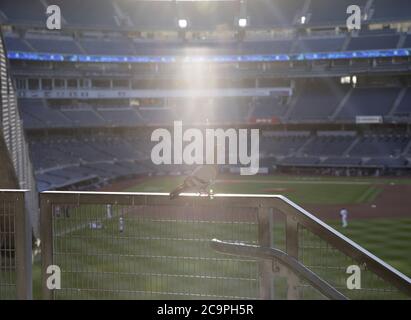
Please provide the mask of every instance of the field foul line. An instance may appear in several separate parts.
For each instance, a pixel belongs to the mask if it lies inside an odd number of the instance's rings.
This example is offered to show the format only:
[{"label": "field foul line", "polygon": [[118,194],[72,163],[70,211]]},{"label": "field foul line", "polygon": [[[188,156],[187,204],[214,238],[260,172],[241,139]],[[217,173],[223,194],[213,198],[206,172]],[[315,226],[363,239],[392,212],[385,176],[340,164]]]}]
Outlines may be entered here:
[{"label": "field foul line", "polygon": [[[254,222],[232,221],[214,221],[192,220],[187,220],[165,219],[152,219],[147,222],[159,222],[176,223],[203,224],[207,223],[212,224],[219,224],[240,225],[244,225],[255,226],[258,224]],[[77,226],[54,233],[54,237],[63,237],[71,233],[84,229],[88,228],[91,222],[95,222],[102,223],[108,220],[111,220],[117,216],[117,214],[113,214],[111,218],[106,217],[95,220],[92,220],[83,224],[77,225]],[[125,214],[128,214],[135,209],[126,210]],[[191,240],[189,239],[177,239],[180,240]],[[197,241],[203,239],[196,239]],[[209,239],[206,240],[209,241]]]},{"label": "field foul line", "polygon": [[[123,236],[117,236],[113,239],[118,240],[123,240],[146,241],[178,241],[201,242],[210,242],[210,238],[186,238],[164,237],[151,237],[147,236],[147,237],[124,236]],[[69,237],[72,239],[90,239],[90,237],[88,236],[74,236],[76,235]],[[256,244],[257,242],[258,241],[248,240],[236,240],[240,243],[242,243],[246,242],[252,244]],[[102,240],[112,239],[112,237],[108,236],[106,237],[95,237]],[[222,239],[222,241],[232,241],[232,239]],[[61,237],[63,236],[57,235],[55,236],[57,237]]]},{"label": "field foul line", "polygon": [[195,293],[181,292],[154,291],[134,290],[136,291],[130,290],[122,290],[95,288],[97,289],[91,288],[64,288],[57,291],[65,291],[86,292],[96,292],[100,294],[104,293],[127,294],[132,295],[140,294],[152,296],[153,295],[160,295],[179,296],[200,297],[218,299],[223,299],[238,300],[242,299],[249,300],[257,300],[259,297],[235,296],[231,296],[208,294]]},{"label": "field foul line", "polygon": [[[216,276],[208,275],[201,275],[179,274],[156,273],[122,272],[92,271],[85,271],[69,270],[67,271],[62,271],[62,273],[71,274],[81,274],[86,275],[90,274],[94,275],[97,273],[98,275],[129,276],[152,277],[163,277],[182,278],[195,279],[216,280],[225,280],[244,281],[248,281],[252,282],[260,280],[257,278],[233,277]],[[345,270],[345,268],[341,268],[341,270]]]},{"label": "field foul line", "polygon": [[[53,236],[57,237],[61,237],[73,232],[87,228],[90,224],[92,222],[102,223],[105,221],[110,220],[116,217],[117,216],[114,212],[111,218],[108,217],[102,218],[96,220],[92,220],[83,224],[76,226],[66,230],[54,233],[53,231]],[[126,210],[125,214],[129,213],[129,210]],[[53,222],[53,226],[54,228],[54,224]]]},{"label": "field foul line", "polygon": [[374,186],[370,186],[365,192],[360,195],[356,201],[356,203],[366,203],[371,202],[368,200],[371,200],[372,196],[378,192],[379,190]]},{"label": "field foul line", "polygon": [[[119,258],[117,257],[125,258],[123,257],[129,258],[152,259],[158,259],[179,260],[200,261],[211,262],[209,261],[218,262],[230,262],[230,263],[234,262],[251,263],[253,264],[257,261],[250,258],[248,259],[236,257],[238,256],[233,256],[233,258],[217,258],[213,257],[185,256],[175,256],[159,255],[137,254],[126,254],[104,253],[89,253],[86,255],[94,257],[108,257]],[[78,257],[83,255],[83,253],[63,252],[55,252],[54,255],[59,256],[57,255],[64,256],[74,256]]]},{"label": "field foul line", "polygon": [[372,185],[377,184],[374,182],[364,182],[354,181],[350,182],[346,181],[296,181],[274,180],[243,180],[245,181],[237,180],[216,180],[216,183],[220,183],[237,184],[246,183],[267,184],[317,184],[328,185],[332,184],[339,185]]}]

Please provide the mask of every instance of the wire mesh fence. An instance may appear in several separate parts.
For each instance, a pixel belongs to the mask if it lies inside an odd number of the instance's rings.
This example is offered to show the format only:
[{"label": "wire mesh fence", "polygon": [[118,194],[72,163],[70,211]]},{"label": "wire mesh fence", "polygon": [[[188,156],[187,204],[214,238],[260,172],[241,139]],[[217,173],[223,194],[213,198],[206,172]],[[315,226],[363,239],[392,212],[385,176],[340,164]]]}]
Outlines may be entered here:
[{"label": "wire mesh fence", "polygon": [[238,257],[227,257],[212,250],[209,245],[210,239],[217,237],[232,241],[240,241],[248,243],[258,243],[257,208],[245,208],[241,210],[221,207],[212,210],[194,205],[180,206],[123,205],[108,202],[100,204],[80,204],[60,203],[51,205],[53,261],[61,270],[61,290],[53,290],[53,298],[59,299],[256,299],[259,295],[258,268],[256,260]]},{"label": "wire mesh fence", "polygon": [[[335,230],[296,205],[286,199],[279,205],[282,224],[277,224],[277,232],[274,228],[274,233],[277,233],[277,243],[275,239],[273,246],[288,252],[306,267],[332,286],[347,298],[356,300],[373,299],[385,300],[392,299],[411,299],[411,280],[407,277]],[[288,284],[284,285],[284,280],[276,291],[276,298],[290,298],[290,292],[293,299],[324,299],[324,295],[321,294],[300,277],[294,275],[290,282],[290,275],[287,280]],[[354,270],[358,270],[358,281],[353,281]]]},{"label": "wire mesh fence", "polygon": [[[25,189],[25,198],[26,206],[35,237],[39,238],[39,229],[38,194],[32,164],[29,153],[29,147],[27,141],[18,107],[16,92],[10,73],[10,68],[7,57],[6,51],[2,34],[0,29],[0,127],[2,138],[3,138],[12,164],[17,181],[12,184],[3,185],[3,187],[8,188],[12,187],[15,188]],[[1,177],[6,180],[8,177]]]},{"label": "wire mesh fence", "polygon": [[1,243],[0,252],[0,300],[11,299],[15,299],[17,294],[16,283],[15,260],[15,249],[14,245],[15,233],[15,202],[2,200],[0,210],[0,245]]},{"label": "wire mesh fence", "polygon": [[10,190],[0,190],[0,300],[17,299],[31,299],[31,229],[27,213],[24,209],[24,191]]},{"label": "wire mesh fence", "polygon": [[[351,257],[343,253],[305,228],[300,225],[299,232],[299,260],[322,278],[326,280],[334,287],[351,299],[377,299],[381,300],[396,299],[407,299],[411,298],[396,288],[389,282],[383,279],[371,270],[368,269],[366,263],[360,263]],[[352,290],[348,289],[347,280],[351,273],[346,273],[350,266],[358,267],[360,274],[360,287]],[[311,299],[315,297],[310,287],[302,284],[300,291],[301,297]]]},{"label": "wire mesh fence", "polygon": [[[235,244],[245,244],[266,248],[272,247],[282,250],[300,262],[349,299],[373,299],[410,298],[411,281],[364,250],[281,197],[217,195],[212,200],[206,197],[188,196],[171,202],[166,194],[139,194],[55,192],[46,192],[41,195],[42,211],[42,230],[43,294],[45,298],[62,299],[322,299],[326,297],[291,270],[285,270],[274,260],[237,253],[228,255],[213,249],[209,241],[216,239]],[[347,286],[347,267],[351,265],[359,265],[362,271],[362,289],[350,290]],[[46,285],[48,265],[57,265],[61,272],[61,289],[51,290]]]}]

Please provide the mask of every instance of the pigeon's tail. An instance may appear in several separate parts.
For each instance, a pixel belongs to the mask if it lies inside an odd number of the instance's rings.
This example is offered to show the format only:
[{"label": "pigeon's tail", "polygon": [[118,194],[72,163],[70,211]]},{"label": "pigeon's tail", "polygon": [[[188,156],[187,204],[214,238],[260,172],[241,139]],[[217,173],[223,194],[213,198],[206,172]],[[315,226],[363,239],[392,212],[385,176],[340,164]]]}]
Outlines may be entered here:
[{"label": "pigeon's tail", "polygon": [[183,192],[187,189],[187,187],[185,183],[183,183],[180,185],[172,191],[170,193],[170,200],[172,200],[176,198]]}]

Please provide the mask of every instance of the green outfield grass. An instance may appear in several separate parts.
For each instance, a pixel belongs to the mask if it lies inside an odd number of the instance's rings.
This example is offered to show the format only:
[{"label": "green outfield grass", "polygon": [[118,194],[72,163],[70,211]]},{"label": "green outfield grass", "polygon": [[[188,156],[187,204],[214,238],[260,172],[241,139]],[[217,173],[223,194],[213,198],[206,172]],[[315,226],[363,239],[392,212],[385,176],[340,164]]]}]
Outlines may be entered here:
[{"label": "green outfield grass", "polygon": [[[257,239],[256,224],[244,224],[234,225],[230,223],[186,221],[152,221],[151,219],[130,217],[125,219],[125,230],[122,234],[118,230],[118,221],[116,217],[108,220],[101,216],[105,229],[93,230],[86,226],[85,222],[97,220],[99,215],[94,215],[91,219],[87,209],[68,218],[59,218],[58,237],[55,237],[55,263],[62,268],[62,290],[57,292],[56,297],[62,299],[80,298],[95,299],[110,299],[114,298],[131,299],[204,298],[245,297],[252,298],[258,296],[257,264],[251,260],[222,255],[215,252],[210,248],[208,239],[235,240],[248,243],[255,243]],[[411,219],[401,219],[397,221],[376,219],[367,221],[353,221],[347,229],[341,230],[337,223],[332,223],[335,228],[406,274],[411,274],[410,264],[411,258],[408,248],[411,225]],[[310,236],[305,236],[304,260],[309,267],[316,266],[313,270],[342,289],[346,278],[345,268],[353,262],[341,254],[331,251],[317,240]],[[274,228],[275,247],[285,249],[284,230],[280,225]],[[382,283],[367,272],[363,277],[363,287],[382,287]],[[358,297],[392,298],[397,296],[379,292],[370,293],[358,292]],[[276,279],[278,298],[285,298],[284,286],[281,279]],[[73,229],[73,224],[69,220],[77,221],[81,227]],[[34,272],[35,277],[39,277],[39,268],[35,267]],[[307,290],[307,297],[318,297]],[[38,281],[34,286],[35,290],[40,290]]]},{"label": "green outfield grass", "polygon": [[411,277],[411,252],[410,248],[411,242],[411,218],[401,219],[373,219],[357,220],[351,221],[348,228],[341,228],[338,222],[329,223],[336,229],[368,250],[405,274]]},{"label": "green outfield grass", "polygon": [[[184,220],[178,221],[154,220],[149,217],[140,217],[129,213],[124,216],[124,232],[119,231],[118,209],[115,209],[115,217],[108,219],[104,211],[95,206],[82,206],[69,217],[55,218],[55,230],[57,235],[54,241],[55,258],[54,263],[61,267],[63,289],[56,292],[56,297],[61,299],[74,298],[110,299],[114,298],[131,299],[156,299],[185,298],[189,299],[204,298],[244,297],[252,298],[258,295],[256,262],[245,259],[235,259],[218,254],[211,249],[209,242],[212,238],[236,240],[251,243],[256,241],[256,226],[248,223],[238,224],[233,228],[231,224],[202,221]],[[100,220],[105,228],[98,230],[90,229],[87,222]]]},{"label": "green outfield grass", "polygon": [[14,269],[8,268],[9,267],[0,266],[0,300],[10,300],[15,299],[17,291],[15,286],[16,280],[16,275]]},{"label": "green outfield grass", "polygon": [[[214,193],[240,193],[263,194],[282,194],[298,204],[325,204],[334,205],[370,203],[378,196],[383,189],[383,186],[392,183],[411,183],[409,180],[383,180],[369,179],[329,178],[307,177],[299,179],[294,177],[282,176],[278,177],[266,176],[248,177],[228,176],[223,176],[212,186]],[[126,191],[155,192],[170,192],[177,185],[182,182],[183,177],[156,177],[142,182],[131,188]]]}]

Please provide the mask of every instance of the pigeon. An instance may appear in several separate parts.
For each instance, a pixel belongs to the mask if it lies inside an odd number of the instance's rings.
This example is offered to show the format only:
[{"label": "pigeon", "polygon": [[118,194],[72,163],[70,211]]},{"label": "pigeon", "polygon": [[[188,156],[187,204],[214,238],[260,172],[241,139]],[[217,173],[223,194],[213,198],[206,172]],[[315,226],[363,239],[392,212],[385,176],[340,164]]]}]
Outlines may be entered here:
[{"label": "pigeon", "polygon": [[208,193],[207,188],[212,185],[216,178],[218,170],[216,165],[205,165],[196,168],[189,176],[185,178],[183,183],[176,187],[170,194],[170,200],[177,198],[180,194],[184,192],[191,191],[203,192]]}]

